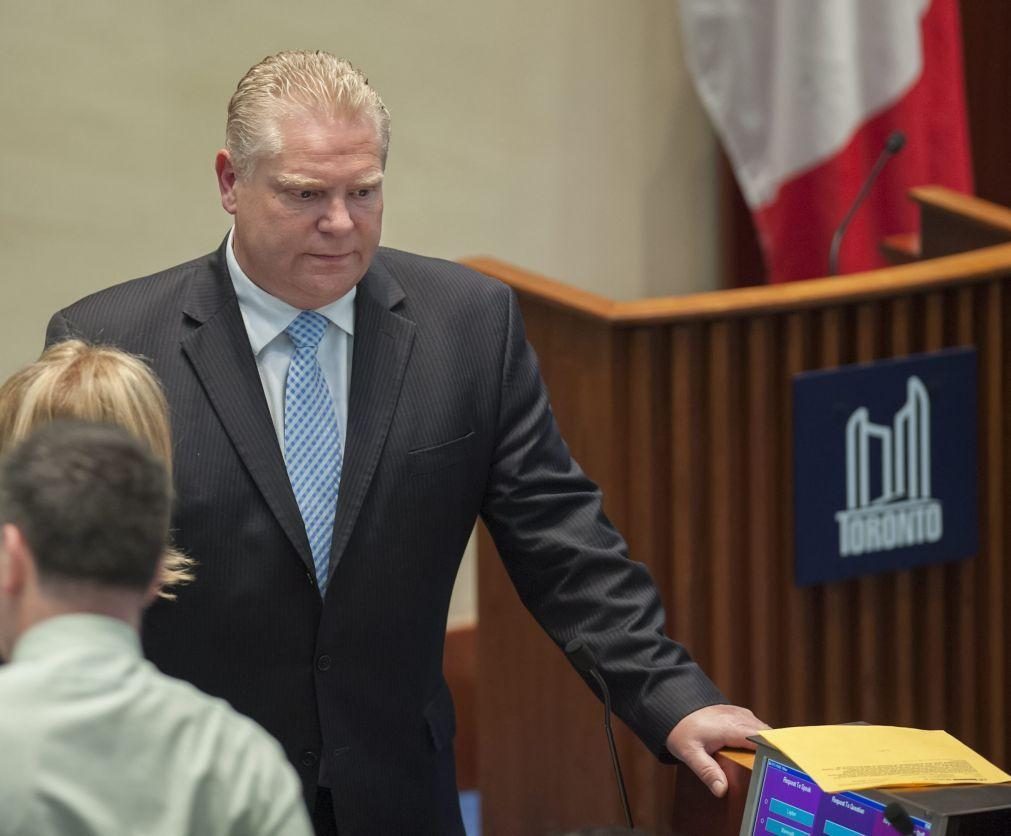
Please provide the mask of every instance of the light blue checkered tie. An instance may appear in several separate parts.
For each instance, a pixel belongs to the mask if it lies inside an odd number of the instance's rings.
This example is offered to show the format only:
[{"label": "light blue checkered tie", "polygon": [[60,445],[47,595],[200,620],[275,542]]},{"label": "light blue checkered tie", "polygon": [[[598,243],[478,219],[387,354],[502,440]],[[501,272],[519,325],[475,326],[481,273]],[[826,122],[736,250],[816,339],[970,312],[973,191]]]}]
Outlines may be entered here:
[{"label": "light blue checkered tie", "polygon": [[331,395],[317,358],[318,347],[328,324],[326,317],[313,311],[302,311],[285,330],[295,346],[286,380],[284,422],[285,461],[290,480],[302,517],[314,560],[316,575],[321,595],[325,595],[336,503],[342,466],[339,428]]}]

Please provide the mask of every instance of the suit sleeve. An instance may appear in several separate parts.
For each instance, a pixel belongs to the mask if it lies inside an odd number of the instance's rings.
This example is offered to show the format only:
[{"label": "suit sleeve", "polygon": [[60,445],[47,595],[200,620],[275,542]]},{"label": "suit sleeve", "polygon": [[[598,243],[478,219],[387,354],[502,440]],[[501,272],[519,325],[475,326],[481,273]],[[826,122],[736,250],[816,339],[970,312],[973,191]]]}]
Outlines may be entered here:
[{"label": "suit sleeve", "polygon": [[664,635],[665,614],[646,566],[628,559],[626,543],[603,513],[601,492],[572,458],[557,428],[532,348],[527,343],[518,304],[510,292],[503,360],[497,442],[481,513],[524,605],[559,646],[578,636],[592,649],[613,697],[615,711],[654,753],[668,760],[665,743],[670,730],[686,715],[705,706],[727,702],[718,689],[692,660],[687,651]]}]

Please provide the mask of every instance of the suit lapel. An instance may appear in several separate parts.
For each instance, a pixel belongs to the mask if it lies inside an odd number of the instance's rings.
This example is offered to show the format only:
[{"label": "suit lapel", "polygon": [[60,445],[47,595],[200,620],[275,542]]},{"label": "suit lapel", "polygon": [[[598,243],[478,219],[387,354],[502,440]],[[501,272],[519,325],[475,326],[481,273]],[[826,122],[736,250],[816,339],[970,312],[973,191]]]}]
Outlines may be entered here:
[{"label": "suit lapel", "polygon": [[211,274],[195,275],[184,311],[197,325],[182,341],[182,348],[191,363],[237,452],[267,503],[308,569],[314,572],[312,556],[302,520],[290,484],[242,317],[225,264],[223,249],[219,249],[217,261]]},{"label": "suit lapel", "polygon": [[343,469],[336,514],[330,565],[331,576],[343,555],[383,449],[401,389],[414,338],[415,323],[391,311],[404,297],[403,290],[382,264],[381,256],[377,255],[371,267],[358,286],[347,434]]}]

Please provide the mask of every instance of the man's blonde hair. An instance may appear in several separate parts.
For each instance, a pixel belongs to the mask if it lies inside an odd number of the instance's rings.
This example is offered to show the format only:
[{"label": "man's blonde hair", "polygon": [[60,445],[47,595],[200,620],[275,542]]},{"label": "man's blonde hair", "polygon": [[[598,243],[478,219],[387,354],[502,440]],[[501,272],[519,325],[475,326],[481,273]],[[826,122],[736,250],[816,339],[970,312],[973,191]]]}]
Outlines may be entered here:
[{"label": "man's blonde hair", "polygon": [[322,51],[285,51],[265,58],[249,70],[240,81],[228,105],[225,146],[231,157],[232,165],[239,177],[249,176],[259,156],[279,153],[282,149],[280,125],[287,118],[304,116],[370,120],[375,127],[384,167],[387,157],[390,134],[390,116],[379,94],[369,85],[366,76],[348,61]]},{"label": "man's blonde hair", "polygon": [[[0,454],[7,451],[43,424],[60,419],[73,419],[120,425],[147,446],[165,465],[171,494],[172,444],[167,401],[159,381],[147,365],[139,358],[110,346],[92,345],[80,340],[68,340],[48,347],[38,360],[17,372],[0,386]],[[167,588],[193,580],[193,561],[167,544],[159,580],[161,598],[175,598]]]}]

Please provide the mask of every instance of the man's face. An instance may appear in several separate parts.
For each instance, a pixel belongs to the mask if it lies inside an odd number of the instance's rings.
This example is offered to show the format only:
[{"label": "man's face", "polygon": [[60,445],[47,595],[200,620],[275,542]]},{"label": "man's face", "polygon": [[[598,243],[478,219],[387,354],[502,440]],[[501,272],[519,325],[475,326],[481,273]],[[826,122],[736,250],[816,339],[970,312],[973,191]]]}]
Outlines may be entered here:
[{"label": "man's face", "polygon": [[367,119],[354,120],[307,116],[285,120],[280,126],[282,149],[278,154],[261,157],[245,178],[237,178],[227,150],[218,152],[216,167],[224,209],[235,216],[234,250],[237,261],[249,278],[270,294],[300,309],[316,309],[345,295],[364,276],[380,241],[383,205],[382,192],[383,164],[376,127]]}]

